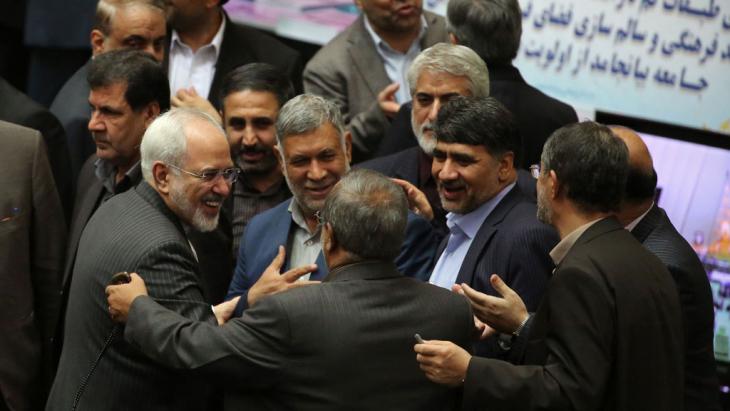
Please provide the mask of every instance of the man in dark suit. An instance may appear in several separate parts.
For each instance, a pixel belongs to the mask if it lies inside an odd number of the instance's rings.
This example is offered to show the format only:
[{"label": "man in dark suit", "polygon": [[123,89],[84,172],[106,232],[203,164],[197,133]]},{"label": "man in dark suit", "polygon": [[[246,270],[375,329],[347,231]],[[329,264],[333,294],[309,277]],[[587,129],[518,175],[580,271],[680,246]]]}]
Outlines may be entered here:
[{"label": "man in dark suit", "polygon": [[686,411],[719,410],[719,386],[715,365],[713,346],[713,326],[714,314],[712,293],[707,275],[697,255],[688,243],[677,231],[663,210],[654,201],[656,191],[657,177],[650,152],[639,135],[626,127],[612,126],[612,131],[627,144],[629,155],[629,176],[624,197],[618,217],[619,221],[651,252],[663,262],[671,274],[679,291],[685,334],[685,378],[684,403]]},{"label": "man in dark suit", "polygon": [[588,122],[566,126],[555,132],[545,144],[538,182],[538,217],[556,227],[562,240],[550,253],[557,266],[544,299],[534,316],[530,317],[518,297],[494,275],[492,279],[504,298],[485,295],[462,283],[461,289],[469,297],[477,317],[498,331],[513,333],[512,348],[520,354],[522,366],[471,356],[456,345],[443,341],[429,341],[415,346],[416,356],[428,378],[436,382],[454,386],[463,385],[463,409],[481,409],[488,405],[503,409],[542,410],[682,410],[684,378],[682,321],[678,295],[670,274],[661,262],[641,245],[612,215],[618,210],[626,182],[628,159],[627,147],[604,126]]},{"label": "man in dark suit", "polygon": [[446,27],[442,17],[422,10],[422,0],[406,0],[400,1],[356,0],[356,4],[363,13],[351,25],[322,48],[308,63],[303,74],[305,92],[320,95],[333,101],[340,106],[346,125],[353,136],[353,163],[372,158],[392,117],[398,110],[399,105],[409,99],[406,75],[409,66],[419,52],[437,43],[447,41]]},{"label": "man in dark suit", "polygon": [[55,117],[46,109],[12,86],[2,78],[0,78],[0,120],[31,128],[40,131],[44,140],[51,169],[56,188],[59,194],[65,217],[65,221],[68,222],[71,214],[73,195],[73,183],[66,137],[63,127]]},{"label": "man in dark suit", "polygon": [[[119,320],[128,319],[124,337],[156,360],[173,367],[193,370],[223,380],[227,390],[227,409],[370,410],[435,410],[456,409],[459,391],[430,383],[418,369],[410,351],[415,332],[427,336],[452,336],[462,347],[468,345],[474,327],[468,304],[456,294],[402,276],[393,262],[401,247],[407,222],[407,201],[401,189],[383,176],[368,170],[357,170],[343,177],[327,198],[321,212],[323,252],[331,271],[322,284],[303,287],[262,299],[243,315],[220,327],[187,319],[164,308],[145,296],[144,282],[134,274],[131,284],[108,287],[110,310]],[[362,235],[363,227],[379,227],[367,236]]]},{"label": "man in dark suit", "polygon": [[183,109],[170,111],[156,119],[147,130],[141,146],[141,159],[144,181],[131,190],[113,197],[99,208],[87,225],[80,240],[66,318],[65,343],[47,409],[104,409],[111,406],[121,409],[200,409],[206,390],[205,384],[156,364],[121,339],[120,330],[110,320],[103,291],[115,273],[127,270],[139,272],[150,287],[150,295],[169,308],[189,318],[215,323],[213,313],[202,292],[195,247],[187,240],[184,226],[191,226],[201,231],[212,231],[218,224],[219,210],[237,176],[224,132],[214,119],[196,110]]},{"label": "man in dark suit", "polygon": [[[556,99],[550,97],[526,83],[519,71],[512,63],[518,52],[522,31],[522,17],[518,0],[454,0],[448,2],[447,15],[450,40],[454,44],[461,44],[474,50],[486,63],[489,69],[490,95],[506,106],[514,115],[523,139],[522,152],[522,162],[516,166],[526,169],[531,165],[539,163],[542,146],[552,132],[564,125],[578,121],[576,114],[572,107]],[[415,144],[415,140],[407,133],[408,112],[398,115],[393,122],[393,132],[389,132],[384,139],[385,146],[381,147],[381,152],[392,153]]]},{"label": "man in dark suit", "polygon": [[301,80],[302,64],[300,54],[273,37],[257,30],[231,21],[223,9],[226,0],[213,1],[195,0],[170,0],[171,6],[170,24],[172,29],[165,52],[164,66],[167,71],[173,96],[171,102],[174,107],[195,107],[217,117],[220,106],[219,96],[224,77],[235,68],[249,63],[258,62],[268,63],[278,68],[288,76],[297,90],[301,90]]},{"label": "man in dark suit", "polygon": [[[149,52],[158,62],[162,60],[166,29],[165,0],[133,0],[129,1],[111,0],[99,0],[97,5],[94,26],[90,33],[92,53],[92,58],[108,51],[131,48]],[[65,83],[54,99],[50,107],[51,112],[58,117],[66,132],[70,157],[73,181],[76,182],[83,164],[96,148],[88,128],[91,111],[89,107],[89,85],[87,81],[91,59],[86,64],[77,70]]]},{"label": "man in dark suit", "polygon": [[[440,200],[444,208],[448,211],[447,222],[450,232],[439,248],[439,257],[428,282],[449,289],[455,284],[465,283],[482,292],[493,295],[497,293],[490,279],[491,273],[497,273],[525,302],[534,311],[539,305],[554,267],[548,253],[558,241],[557,233],[549,226],[537,220],[535,204],[518,188],[515,164],[519,158],[519,134],[510,113],[496,100],[490,97],[480,98],[453,97],[439,112],[434,128],[436,143],[433,153],[432,173],[437,183]],[[476,346],[477,354],[500,358],[504,353],[496,337]]]},{"label": "man in dark suit", "polygon": [[53,325],[59,301],[58,285],[60,281],[66,230],[61,205],[47,157],[43,139],[38,131],[0,121],[0,162],[4,166],[0,178],[0,366],[0,410],[31,410],[42,406],[52,375],[52,358],[51,341],[53,334]]},{"label": "man in dark suit", "polygon": [[100,206],[112,197],[128,190],[142,180],[139,148],[144,133],[151,122],[161,113],[169,109],[169,89],[166,76],[157,62],[145,53],[133,50],[116,50],[100,55],[91,62],[88,78],[90,93],[87,98],[92,112],[88,127],[97,148],[96,153],[87,159],[81,169],[70,228],[65,267],[62,282],[62,307],[59,311],[56,346],[59,350],[63,341],[63,316],[70,287],[80,239],[88,221]]},{"label": "man in dark suit", "polygon": [[[245,229],[233,278],[226,299],[243,296],[236,307],[236,315],[240,315],[248,305],[251,298],[250,289],[270,262],[275,258],[279,244],[285,246],[287,259],[284,267],[297,267],[317,263],[317,269],[311,275],[311,280],[320,280],[327,275],[328,269],[323,256],[317,214],[332,188],[349,169],[351,148],[350,133],[345,133],[339,108],[334,103],[317,96],[306,94],[296,97],[285,104],[280,111],[276,124],[277,145],[276,149],[288,185],[294,197],[254,217]],[[436,243],[430,224],[424,219],[409,213],[405,240],[396,261],[397,268],[407,276],[426,280],[431,271]],[[366,238],[371,235],[372,225],[362,227],[362,236]]]}]

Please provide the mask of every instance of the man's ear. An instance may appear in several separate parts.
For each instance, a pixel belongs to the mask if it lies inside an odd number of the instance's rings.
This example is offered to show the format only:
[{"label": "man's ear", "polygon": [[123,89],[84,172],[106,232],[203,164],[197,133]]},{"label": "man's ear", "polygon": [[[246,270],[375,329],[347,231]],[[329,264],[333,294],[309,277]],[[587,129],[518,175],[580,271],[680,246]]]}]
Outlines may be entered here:
[{"label": "man's ear", "polygon": [[560,193],[562,187],[560,183],[557,178],[557,176],[554,170],[550,170],[548,176],[549,194],[551,199],[556,199]]},{"label": "man's ear", "polygon": [[153,121],[159,116],[161,110],[158,102],[154,101],[149,103],[143,108],[143,112],[145,124],[145,128],[148,128]]},{"label": "man's ear", "polygon": [[331,254],[336,246],[336,240],[334,236],[334,232],[332,227],[330,223],[325,223],[322,228],[323,233],[326,233],[324,237],[325,241],[324,240],[322,246],[327,252],[327,254]]},{"label": "man's ear", "polygon": [[352,134],[350,131],[346,131],[344,136],[345,142],[345,152],[348,164],[350,164],[352,160]]},{"label": "man's ear", "polygon": [[154,185],[158,192],[162,194],[169,195],[170,191],[170,170],[167,165],[160,161],[154,161],[152,168],[152,173]]},{"label": "man's ear", "polygon": [[285,166],[285,162],[283,157],[282,150],[279,144],[275,144],[273,147],[273,151],[279,165],[283,172]]},{"label": "man's ear", "polygon": [[514,168],[514,153],[510,151],[501,156],[499,161],[498,172],[498,178],[500,182],[505,181],[510,177]]},{"label": "man's ear", "polygon": [[101,31],[97,29],[93,29],[90,34],[90,38],[92,51],[92,55],[95,56],[103,53],[104,49],[104,45],[106,37]]},{"label": "man's ear", "polygon": [[449,41],[452,45],[458,45],[459,43],[459,41],[455,34],[451,32],[448,33]]}]

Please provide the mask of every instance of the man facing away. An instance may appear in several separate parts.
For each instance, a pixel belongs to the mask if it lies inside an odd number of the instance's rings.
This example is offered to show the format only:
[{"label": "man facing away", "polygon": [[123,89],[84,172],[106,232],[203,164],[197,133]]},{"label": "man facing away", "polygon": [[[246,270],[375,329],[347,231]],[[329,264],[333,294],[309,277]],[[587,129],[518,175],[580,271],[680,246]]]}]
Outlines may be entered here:
[{"label": "man facing away", "polygon": [[617,410],[682,410],[684,377],[682,320],[677,290],[670,274],[661,262],[641,245],[612,215],[618,210],[625,187],[628,165],[627,148],[607,127],[588,121],[563,127],[551,136],[544,147],[538,181],[538,217],[556,228],[562,240],[551,252],[556,268],[542,303],[532,317],[516,295],[495,276],[491,279],[504,299],[480,293],[463,283],[460,287],[469,298],[478,318],[496,330],[513,334],[512,347],[522,366],[474,356],[446,341],[429,341],[415,346],[416,357],[427,376],[435,382],[464,387],[463,409],[480,409],[490,406],[504,409]]},{"label": "man facing away", "polygon": [[[188,319],[164,308],[146,295],[145,282],[133,273],[131,283],[107,288],[111,310],[117,320],[127,320],[125,338],[152,358],[172,367],[187,369],[223,380],[227,390],[226,409],[371,410],[438,410],[455,409],[458,405],[458,391],[429,382],[418,369],[410,351],[415,332],[429,337],[450,336],[462,346],[467,346],[473,330],[473,320],[467,303],[456,294],[403,276],[392,262],[400,251],[407,222],[407,201],[401,188],[378,173],[366,170],[356,170],[344,176],[328,195],[319,215],[322,227],[322,247],[330,272],[321,284],[302,287],[262,299],[240,316],[220,326]],[[363,227],[379,227],[367,236],[362,235]]]},{"label": "man facing away", "polygon": [[200,409],[208,388],[206,384],[160,366],[121,339],[120,330],[110,321],[103,291],[115,273],[133,269],[146,279],[150,295],[169,308],[187,317],[215,323],[213,312],[203,296],[196,252],[186,236],[184,226],[191,226],[200,231],[211,231],[217,226],[220,208],[237,176],[224,133],[216,121],[196,110],[181,109],[170,111],[156,119],[147,130],[141,146],[141,165],[144,181],[124,193],[115,196],[101,206],[86,225],[80,241],[73,274],[65,325],[65,339],[58,371],[47,406],[48,410],[93,410],[109,408],[148,410]]}]

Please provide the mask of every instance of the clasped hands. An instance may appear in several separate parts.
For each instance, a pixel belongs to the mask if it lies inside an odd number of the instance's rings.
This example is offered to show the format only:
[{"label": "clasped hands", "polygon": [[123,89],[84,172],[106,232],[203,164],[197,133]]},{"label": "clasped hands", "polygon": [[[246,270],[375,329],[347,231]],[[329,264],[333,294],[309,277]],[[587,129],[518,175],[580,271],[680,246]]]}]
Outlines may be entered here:
[{"label": "clasped hands", "polygon": [[[248,305],[252,306],[263,297],[298,287],[316,284],[320,281],[297,281],[301,277],[317,269],[315,264],[294,268],[282,274],[280,272],[285,260],[285,252],[284,247],[280,246],[277,255],[255,283],[249,290],[247,299]],[[143,295],[148,295],[144,280],[136,273],[130,273],[130,283],[106,286],[106,291],[109,312],[113,321],[122,323],[126,322],[131,305],[136,298]],[[219,326],[230,319],[240,298],[240,296],[212,307]]]},{"label": "clasped hands", "polygon": [[[493,287],[501,297],[491,296],[477,291],[465,284],[452,286],[453,291],[466,296],[472,308],[475,318],[475,325],[479,330],[481,339],[488,337],[496,332],[511,333],[515,332],[529,316],[523,301],[515,292],[506,285],[498,275],[494,274],[489,278]],[[467,351],[450,341],[427,340],[414,346],[414,350],[417,354],[416,358],[420,367],[425,373],[427,378],[436,383],[452,386],[458,386],[465,380],[468,367],[471,356]]]}]

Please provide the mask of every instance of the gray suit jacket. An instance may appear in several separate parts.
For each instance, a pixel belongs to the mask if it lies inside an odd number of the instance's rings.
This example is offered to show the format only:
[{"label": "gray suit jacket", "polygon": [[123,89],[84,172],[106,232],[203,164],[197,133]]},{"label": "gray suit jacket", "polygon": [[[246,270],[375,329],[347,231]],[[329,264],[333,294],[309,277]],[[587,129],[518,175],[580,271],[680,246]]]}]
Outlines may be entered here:
[{"label": "gray suit jacket", "polygon": [[184,316],[198,320],[214,321],[210,306],[204,302],[199,282],[198,266],[180,222],[159,196],[145,181],[133,189],[115,196],[103,204],[90,219],[81,237],[73,275],[65,324],[65,340],[58,370],[47,406],[47,410],[68,410],[78,401],[78,410],[108,409],[112,403],[115,409],[157,410],[174,409],[200,409],[201,394],[205,392],[205,384],[193,381],[183,374],[161,367],[119,338],[119,331],[109,317],[104,289],[113,274],[120,271],[137,272],[144,278],[151,296]]},{"label": "gray suit jacket", "polygon": [[60,200],[54,184],[43,141],[38,131],[0,121],[0,164],[4,165],[0,177],[0,362],[2,369],[0,373],[0,409],[4,401],[11,410],[32,409],[40,404],[33,403],[43,396],[39,390],[42,365],[51,364],[48,360],[53,318],[58,307],[58,287],[63,259],[66,231]]},{"label": "gray suit jacket", "polygon": [[[375,45],[364,24],[364,18],[362,14],[358,19],[321,49],[306,65],[303,76],[304,88],[306,92],[323,96],[337,103],[341,108],[345,121],[353,135],[353,161],[358,162],[370,157],[377,148],[388,124],[388,120],[379,107],[377,100],[377,94],[391,82],[386,72]],[[444,42],[448,40],[444,19],[432,13],[423,11],[428,24],[428,29],[420,44],[423,50],[439,42]]]},{"label": "gray suit jacket", "polygon": [[227,384],[226,409],[279,410],[287,409],[308,410],[430,410],[453,409],[458,403],[458,391],[428,381],[418,366],[413,349],[415,332],[427,339],[451,340],[464,347],[469,344],[473,326],[470,308],[464,299],[446,290],[405,277],[398,273],[393,263],[366,261],[333,269],[322,284],[300,288],[265,298],[237,318],[220,327],[189,320],[162,308],[147,297],[137,298],[132,305],[124,337],[145,353],[167,365],[188,369],[213,376]]}]

